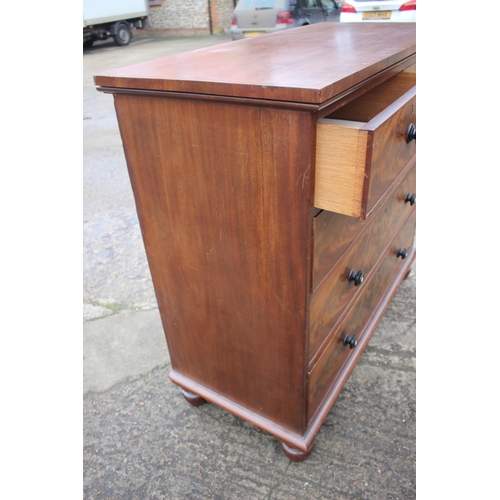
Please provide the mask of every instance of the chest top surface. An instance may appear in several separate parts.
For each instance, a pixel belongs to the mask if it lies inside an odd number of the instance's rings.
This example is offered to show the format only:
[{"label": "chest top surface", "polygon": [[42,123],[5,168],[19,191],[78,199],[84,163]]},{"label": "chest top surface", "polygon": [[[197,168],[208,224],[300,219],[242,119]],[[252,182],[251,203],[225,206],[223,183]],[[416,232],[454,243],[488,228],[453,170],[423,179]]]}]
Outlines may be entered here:
[{"label": "chest top surface", "polygon": [[319,23],[277,33],[222,44],[189,52],[169,56],[109,71],[95,76],[95,84],[100,87],[177,92],[317,104],[321,103],[416,53],[416,23]]}]

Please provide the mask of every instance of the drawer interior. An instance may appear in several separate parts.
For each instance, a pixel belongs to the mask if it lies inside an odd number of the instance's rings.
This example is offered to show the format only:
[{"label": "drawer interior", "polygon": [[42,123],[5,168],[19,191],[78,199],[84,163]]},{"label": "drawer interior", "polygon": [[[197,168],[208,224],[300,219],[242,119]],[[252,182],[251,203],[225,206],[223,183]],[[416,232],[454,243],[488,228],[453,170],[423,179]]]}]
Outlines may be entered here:
[{"label": "drawer interior", "polygon": [[401,72],[317,122],[314,207],[362,219],[367,218],[394,180],[416,153],[415,142],[406,140],[410,124],[416,124],[416,74],[412,72]]},{"label": "drawer interior", "polygon": [[416,72],[403,71],[388,80],[325,117],[325,119],[329,119],[346,120],[358,122],[368,122],[371,120],[409,90],[416,85]]}]

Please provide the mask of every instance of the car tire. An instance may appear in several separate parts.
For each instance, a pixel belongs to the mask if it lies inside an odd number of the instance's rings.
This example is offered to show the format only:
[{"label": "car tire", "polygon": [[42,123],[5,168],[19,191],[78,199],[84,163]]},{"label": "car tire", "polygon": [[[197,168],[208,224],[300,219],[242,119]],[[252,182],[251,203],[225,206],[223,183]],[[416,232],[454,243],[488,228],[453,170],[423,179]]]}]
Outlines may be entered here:
[{"label": "car tire", "polygon": [[132,34],[129,25],[126,23],[120,23],[117,27],[116,33],[113,37],[116,45],[120,46],[124,46],[129,44],[132,38]]},{"label": "car tire", "polygon": [[94,42],[94,40],[86,40],[88,41],[83,42],[83,46],[84,48],[88,48],[92,47],[92,46]]}]

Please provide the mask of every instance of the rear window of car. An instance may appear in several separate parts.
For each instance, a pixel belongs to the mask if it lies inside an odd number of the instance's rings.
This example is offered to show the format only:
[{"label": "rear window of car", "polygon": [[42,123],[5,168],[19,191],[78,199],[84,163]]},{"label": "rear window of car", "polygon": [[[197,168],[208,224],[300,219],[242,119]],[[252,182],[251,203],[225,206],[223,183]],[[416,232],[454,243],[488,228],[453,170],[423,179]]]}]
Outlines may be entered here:
[{"label": "rear window of car", "polygon": [[243,9],[285,9],[286,0],[240,0],[237,6],[238,10]]}]

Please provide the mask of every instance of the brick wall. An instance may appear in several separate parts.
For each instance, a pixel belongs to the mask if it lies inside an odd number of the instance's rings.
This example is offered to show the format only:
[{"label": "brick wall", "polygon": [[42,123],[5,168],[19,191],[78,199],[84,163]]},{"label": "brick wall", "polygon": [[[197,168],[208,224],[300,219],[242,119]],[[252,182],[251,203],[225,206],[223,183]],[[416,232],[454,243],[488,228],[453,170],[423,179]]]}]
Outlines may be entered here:
[{"label": "brick wall", "polygon": [[212,25],[212,29],[213,33],[221,33],[228,30],[230,26],[231,22],[231,16],[234,9],[234,0],[210,0],[211,9]]},{"label": "brick wall", "polygon": [[178,34],[210,34],[210,20],[213,33],[217,33],[228,32],[231,21],[231,15],[234,8],[234,0],[160,0],[150,3],[149,29],[155,30],[167,33]]}]

